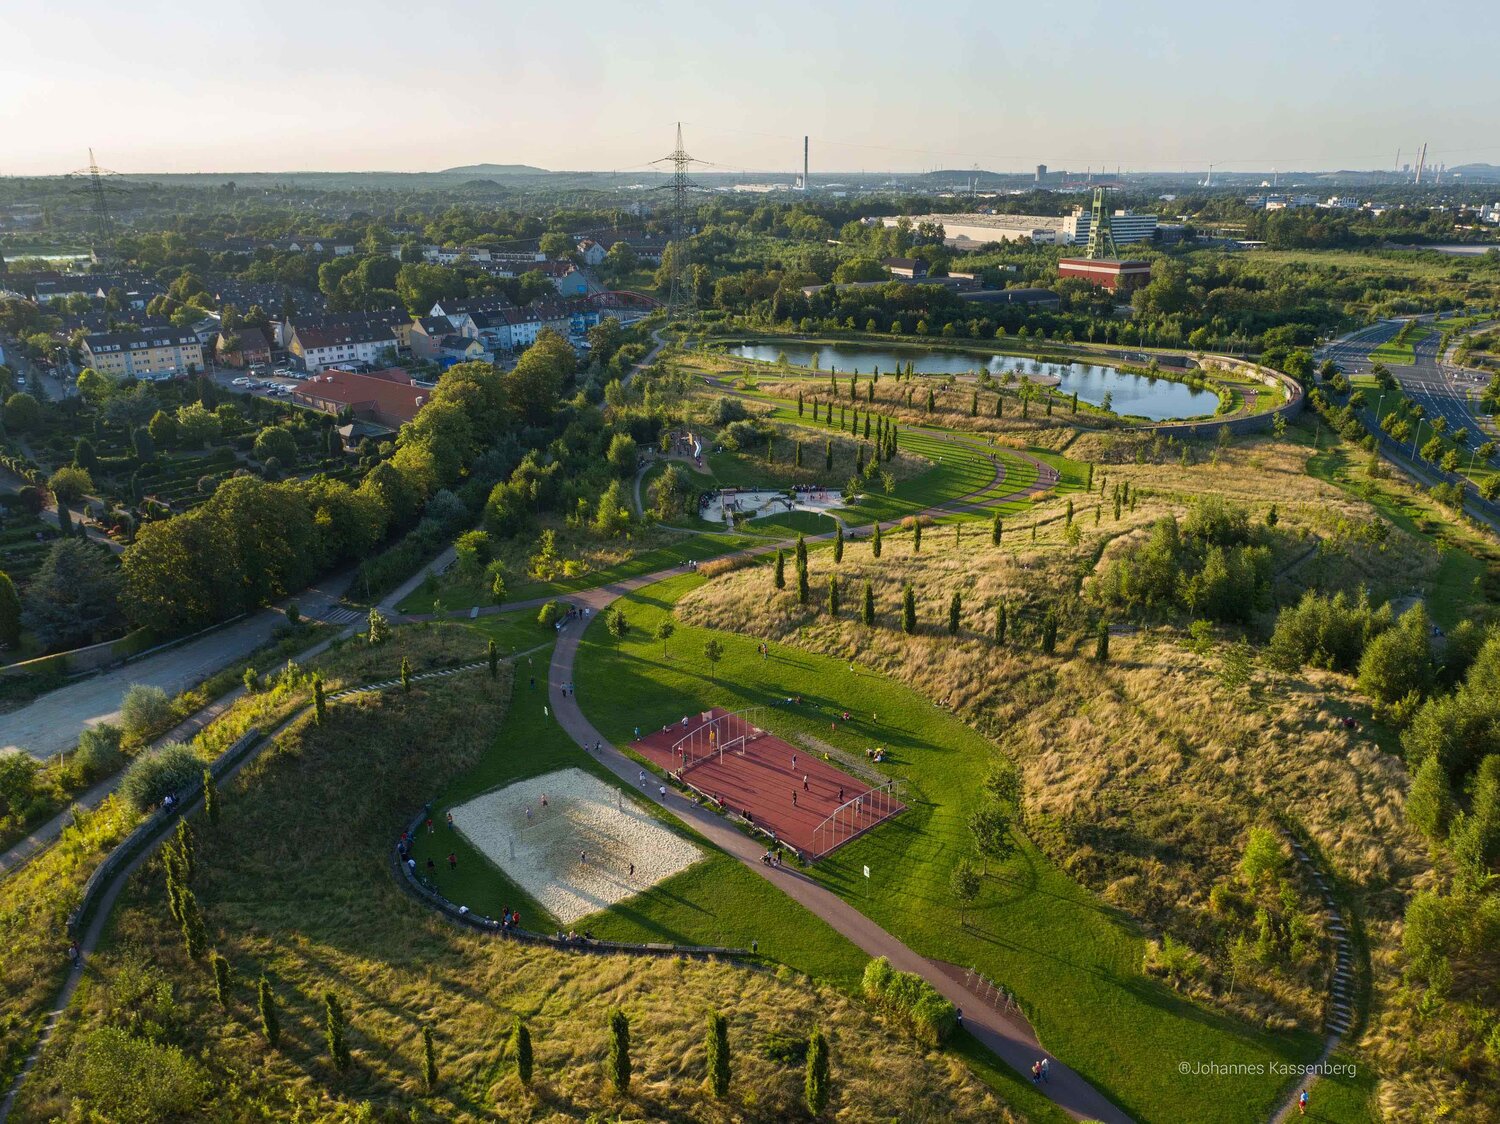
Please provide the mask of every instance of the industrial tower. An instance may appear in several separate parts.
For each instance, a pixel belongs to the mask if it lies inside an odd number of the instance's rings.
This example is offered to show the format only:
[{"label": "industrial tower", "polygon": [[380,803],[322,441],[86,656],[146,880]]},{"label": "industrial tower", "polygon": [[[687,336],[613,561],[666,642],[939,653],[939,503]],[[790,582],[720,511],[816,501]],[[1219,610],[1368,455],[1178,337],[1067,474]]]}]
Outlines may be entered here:
[{"label": "industrial tower", "polygon": [[664,164],[670,162],[673,167],[671,186],[672,196],[670,285],[667,313],[668,322],[677,317],[691,317],[695,305],[688,240],[691,234],[688,218],[688,197],[692,184],[688,176],[688,167],[694,160],[684,149],[681,125],[679,121],[676,132],[676,146],[671,154],[653,163]]},{"label": "industrial tower", "polygon": [[1119,255],[1113,238],[1110,214],[1104,206],[1104,190],[1097,187],[1094,193],[1086,257],[1093,260],[1113,259]]}]

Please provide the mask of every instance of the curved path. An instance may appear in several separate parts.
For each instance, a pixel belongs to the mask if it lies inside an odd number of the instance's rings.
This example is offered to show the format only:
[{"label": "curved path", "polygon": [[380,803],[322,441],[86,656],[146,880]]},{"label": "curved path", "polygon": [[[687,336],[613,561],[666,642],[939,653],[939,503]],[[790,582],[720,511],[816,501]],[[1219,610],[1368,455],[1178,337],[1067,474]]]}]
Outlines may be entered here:
[{"label": "curved path", "polygon": [[[723,851],[740,860],[750,870],[769,881],[870,955],[887,957],[895,968],[920,975],[965,1012],[964,1027],[990,1050],[1019,1073],[1028,1073],[1032,1063],[1043,1057],[1049,1060],[1050,1083],[1037,1087],[1073,1118],[1122,1124],[1131,1119],[1069,1067],[1040,1047],[1030,1028],[997,1011],[940,966],[919,955],[838,896],[804,874],[788,868],[769,868],[760,861],[765,846],[738,831],[721,817],[669,788],[664,797],[654,790],[654,774],[640,795],[661,805]],[[584,627],[569,627],[560,634],[549,668],[549,702],[562,729],[578,744],[591,752],[596,743],[601,747],[596,757],[626,785],[635,786],[640,766],[606,740],[581,711],[576,693],[563,693],[562,686],[575,680],[574,666]],[[599,613],[623,594],[661,579],[658,573],[572,595],[570,599]]]}]

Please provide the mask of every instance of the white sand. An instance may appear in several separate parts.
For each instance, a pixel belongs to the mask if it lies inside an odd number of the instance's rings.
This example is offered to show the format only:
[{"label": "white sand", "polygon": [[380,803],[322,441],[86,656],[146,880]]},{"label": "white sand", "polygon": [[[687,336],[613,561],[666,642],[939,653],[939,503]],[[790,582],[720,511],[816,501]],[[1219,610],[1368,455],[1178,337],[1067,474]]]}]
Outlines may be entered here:
[{"label": "white sand", "polygon": [[[679,872],[702,858],[699,849],[662,826],[626,793],[580,770],[570,768],[525,780],[482,795],[452,809],[455,827],[469,842],[564,925],[611,906]],[[580,851],[587,855],[587,863],[580,863]]]},{"label": "white sand", "polygon": [[[844,502],[841,493],[834,488],[826,491],[796,493],[789,506],[785,491],[741,491],[732,496],[733,511],[754,518],[785,513],[790,509],[822,514],[842,506]],[[700,513],[701,517],[710,522],[728,523],[731,512],[722,497],[709,503]]]}]

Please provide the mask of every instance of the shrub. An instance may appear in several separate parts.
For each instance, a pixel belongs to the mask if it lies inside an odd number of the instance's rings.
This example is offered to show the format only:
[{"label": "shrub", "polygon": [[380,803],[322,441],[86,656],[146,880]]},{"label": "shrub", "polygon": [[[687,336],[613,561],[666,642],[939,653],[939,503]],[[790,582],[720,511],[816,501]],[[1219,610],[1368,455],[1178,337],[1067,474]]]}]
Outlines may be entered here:
[{"label": "shrub", "polygon": [[75,762],[87,778],[94,779],[112,774],[120,767],[124,759],[121,749],[122,732],[120,728],[106,723],[97,727],[87,728],[80,734]]},{"label": "shrub", "polygon": [[175,716],[169,697],[160,687],[137,684],[128,688],[121,702],[121,719],[126,737],[137,742],[145,741],[165,731],[175,722]]},{"label": "shrub", "polygon": [[538,613],[537,622],[545,628],[554,626],[562,614],[562,607],[560,602],[553,600],[542,605]]},{"label": "shrub", "polygon": [[940,1046],[956,1029],[956,1008],[920,975],[894,970],[885,957],[878,957],[868,964],[862,980],[862,989],[869,1002],[903,1025],[920,1041],[929,1047]]},{"label": "shrub", "polygon": [[177,1047],[134,1037],[119,1027],[101,1027],[86,1034],[72,1047],[63,1065],[62,1085],[70,1097],[87,1102],[90,1117],[124,1121],[152,1121],[190,1114],[209,1090],[208,1077],[201,1067]]},{"label": "shrub", "polygon": [[189,789],[200,778],[203,766],[201,761],[187,746],[180,743],[169,743],[160,747],[144,752],[130,764],[121,783],[120,792],[129,805],[138,811],[144,811],[157,804],[168,794],[179,795]]}]

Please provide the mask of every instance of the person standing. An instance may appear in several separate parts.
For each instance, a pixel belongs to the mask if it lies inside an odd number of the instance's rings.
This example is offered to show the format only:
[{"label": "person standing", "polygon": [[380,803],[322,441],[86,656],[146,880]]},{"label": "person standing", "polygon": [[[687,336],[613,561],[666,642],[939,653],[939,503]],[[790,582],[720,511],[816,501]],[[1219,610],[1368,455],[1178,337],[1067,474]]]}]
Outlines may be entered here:
[{"label": "person standing", "polygon": [[792,804],[795,808],[798,802],[797,793],[795,789],[792,792]]}]

